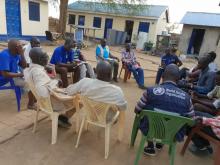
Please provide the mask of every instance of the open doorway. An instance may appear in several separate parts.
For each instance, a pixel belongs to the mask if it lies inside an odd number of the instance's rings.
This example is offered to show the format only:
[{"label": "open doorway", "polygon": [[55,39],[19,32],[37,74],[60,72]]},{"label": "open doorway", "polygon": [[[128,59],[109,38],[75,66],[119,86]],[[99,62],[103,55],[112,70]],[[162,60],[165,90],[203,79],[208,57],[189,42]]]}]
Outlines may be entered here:
[{"label": "open doorway", "polygon": [[128,20],[126,20],[125,23],[125,32],[127,32],[126,43],[130,43],[131,41],[133,29],[134,21]]},{"label": "open doorway", "polygon": [[200,50],[201,48],[205,33],[205,29],[193,29],[190,40],[187,52],[187,54],[190,54],[199,55]]}]

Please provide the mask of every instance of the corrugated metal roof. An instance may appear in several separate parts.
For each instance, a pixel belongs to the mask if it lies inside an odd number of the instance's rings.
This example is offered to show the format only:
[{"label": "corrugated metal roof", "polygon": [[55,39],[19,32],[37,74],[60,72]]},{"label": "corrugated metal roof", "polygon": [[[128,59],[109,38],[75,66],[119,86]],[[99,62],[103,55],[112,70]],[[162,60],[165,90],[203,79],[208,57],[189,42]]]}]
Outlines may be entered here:
[{"label": "corrugated metal roof", "polygon": [[187,12],[184,16],[180,23],[183,24],[194,25],[207,26],[216,27],[220,27],[220,13],[210,13],[194,12]]},{"label": "corrugated metal roof", "polygon": [[134,9],[138,6],[136,5],[132,5],[116,4],[102,3],[92,2],[78,1],[68,5],[68,9],[71,10],[85,12],[94,12],[98,13],[115,14],[126,16],[129,15],[135,16],[150,17],[159,18],[162,14],[164,12],[168,9],[168,6],[164,6],[148,5],[140,5],[141,7],[137,10]]}]

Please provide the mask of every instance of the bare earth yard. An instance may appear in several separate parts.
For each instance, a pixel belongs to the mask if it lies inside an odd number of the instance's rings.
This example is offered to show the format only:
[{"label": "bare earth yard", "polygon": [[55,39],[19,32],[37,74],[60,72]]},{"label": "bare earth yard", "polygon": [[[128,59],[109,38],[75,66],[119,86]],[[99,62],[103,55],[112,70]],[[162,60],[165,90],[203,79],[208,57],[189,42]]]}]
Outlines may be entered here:
[{"label": "bare earth yard", "polygon": [[[107,160],[104,159],[104,131],[100,128],[90,127],[89,131],[82,134],[81,141],[78,149],[75,149],[75,145],[77,134],[73,133],[73,130],[70,130],[59,128],[57,144],[53,145],[50,144],[51,136],[51,123],[47,119],[40,122],[38,126],[38,130],[35,135],[32,132],[32,127],[25,129],[19,130],[19,134],[13,138],[1,144],[0,145],[0,165],[68,165],[72,164],[77,165],[88,165],[86,164],[95,165],[132,165],[134,160],[140,136],[138,136],[138,139],[134,148],[129,148],[130,137],[134,116],[134,108],[138,99],[142,96],[143,91],[138,88],[133,78],[126,83],[121,80],[117,85],[121,87],[128,102],[128,108],[126,112],[126,121],[124,138],[122,142],[118,143],[116,140],[117,130],[115,125],[111,131],[111,135],[110,154]],[[8,91],[0,92],[0,124],[4,121],[12,117],[17,115],[15,96],[12,92]],[[160,57],[149,56],[145,54],[137,53],[138,59],[145,70],[145,84],[149,86],[153,85],[158,65],[160,61]],[[193,156],[188,150],[183,158],[179,153],[183,143],[180,144],[178,144],[175,162],[176,165],[211,165],[213,161],[212,156],[202,157]],[[156,157],[149,157],[143,156],[139,164],[154,165],[169,165],[168,148],[166,147],[161,151],[160,151]],[[95,48],[90,48],[83,50],[83,52],[94,67],[95,65]],[[54,46],[43,46],[50,56],[53,52]],[[111,49],[114,55],[120,56],[120,47],[115,47]],[[22,101],[22,111],[26,111],[26,96]],[[190,67],[195,63],[191,60],[186,61],[183,65]],[[33,116],[29,116],[29,121],[32,120]]]}]

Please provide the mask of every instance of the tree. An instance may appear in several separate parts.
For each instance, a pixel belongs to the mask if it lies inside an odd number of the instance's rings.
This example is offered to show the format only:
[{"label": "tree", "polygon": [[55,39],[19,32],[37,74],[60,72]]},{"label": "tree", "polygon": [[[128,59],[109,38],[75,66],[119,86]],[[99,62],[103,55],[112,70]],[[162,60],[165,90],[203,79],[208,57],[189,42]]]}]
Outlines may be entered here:
[{"label": "tree", "polygon": [[[131,14],[133,11],[135,12],[141,9],[142,5],[146,3],[146,0],[92,0],[92,2],[96,2],[109,3],[109,8],[115,9],[118,3],[119,4],[124,4],[124,7],[128,9],[126,10],[132,11]],[[49,4],[50,3],[53,5],[59,4],[59,12],[60,10],[59,23],[58,32],[64,35],[66,31],[66,27],[67,15],[68,4],[69,0],[49,0]]]}]

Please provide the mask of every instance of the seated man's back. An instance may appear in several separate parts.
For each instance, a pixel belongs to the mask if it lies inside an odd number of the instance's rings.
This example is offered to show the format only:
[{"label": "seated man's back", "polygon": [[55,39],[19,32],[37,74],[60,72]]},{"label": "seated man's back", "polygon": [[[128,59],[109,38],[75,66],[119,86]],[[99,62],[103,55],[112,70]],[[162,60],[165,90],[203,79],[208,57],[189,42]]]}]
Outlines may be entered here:
[{"label": "seated man's back", "polygon": [[77,93],[79,93],[84,96],[88,97],[88,98],[98,102],[103,102],[105,103],[117,105],[120,110],[125,110],[127,105],[127,103],[124,98],[124,96],[122,90],[118,87],[109,83],[111,81],[111,77],[112,71],[111,66],[108,62],[104,61],[100,61],[97,65],[96,69],[97,75],[97,79],[84,78],[77,83],[69,86],[66,90],[67,94],[69,95],[73,95]]},{"label": "seated man's back", "polygon": [[76,93],[80,93],[80,94],[89,98],[95,101],[101,102],[118,105],[119,109],[126,109],[126,102],[124,99],[124,95],[120,87],[118,87],[107,82],[96,79],[86,78],[84,78],[77,83],[73,85],[70,85],[66,90],[68,93],[68,95],[73,95]]},{"label": "seated man's back", "polygon": [[[188,94],[177,87],[176,82],[178,81],[179,75],[179,71],[178,67],[174,64],[171,64],[166,67],[163,77],[163,82],[161,85],[147,88],[140,100],[137,104],[135,108],[135,113],[139,113],[144,109],[149,110],[160,109],[166,111],[180,114],[182,116],[190,117],[194,115],[193,105],[192,104],[190,96]],[[141,125],[141,130],[145,133],[147,133],[147,125],[144,121]],[[179,140],[180,140],[184,137],[182,136],[181,136]]]}]

